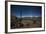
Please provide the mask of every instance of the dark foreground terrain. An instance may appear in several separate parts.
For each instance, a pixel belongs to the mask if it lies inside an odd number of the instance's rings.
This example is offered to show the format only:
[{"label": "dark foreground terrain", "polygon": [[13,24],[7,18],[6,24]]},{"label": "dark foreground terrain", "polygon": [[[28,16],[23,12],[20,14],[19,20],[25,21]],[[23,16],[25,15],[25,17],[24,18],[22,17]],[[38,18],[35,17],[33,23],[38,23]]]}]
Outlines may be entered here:
[{"label": "dark foreground terrain", "polygon": [[41,17],[29,17],[17,18],[16,16],[12,16],[11,19],[11,29],[20,28],[38,28],[42,27],[42,22],[41,19],[42,21]]}]

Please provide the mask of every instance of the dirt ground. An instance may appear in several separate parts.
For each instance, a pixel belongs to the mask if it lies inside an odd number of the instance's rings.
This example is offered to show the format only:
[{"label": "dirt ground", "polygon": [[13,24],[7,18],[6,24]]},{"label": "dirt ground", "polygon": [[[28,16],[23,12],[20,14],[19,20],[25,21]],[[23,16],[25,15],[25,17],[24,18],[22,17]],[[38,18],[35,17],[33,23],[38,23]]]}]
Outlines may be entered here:
[{"label": "dirt ground", "polygon": [[12,17],[11,22],[11,29],[20,28],[38,28],[42,27],[42,21],[40,20],[42,20],[39,16],[39,18],[34,20],[34,17],[33,19],[29,19],[25,18],[27,19],[23,18],[20,22],[20,19],[15,18],[17,17]]},{"label": "dirt ground", "polygon": [[24,24],[23,27],[26,28],[34,28],[32,27],[36,28],[34,27],[38,28],[36,27],[41,27],[41,21],[36,20],[38,21],[30,20],[22,20],[22,22],[20,22]]}]

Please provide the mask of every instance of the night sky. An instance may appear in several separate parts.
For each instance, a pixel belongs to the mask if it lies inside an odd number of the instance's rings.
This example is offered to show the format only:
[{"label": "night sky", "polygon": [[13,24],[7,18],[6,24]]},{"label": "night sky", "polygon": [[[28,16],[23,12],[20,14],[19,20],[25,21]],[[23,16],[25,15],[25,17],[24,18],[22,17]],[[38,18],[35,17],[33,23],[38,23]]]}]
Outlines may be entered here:
[{"label": "night sky", "polygon": [[41,15],[42,11],[41,12],[42,7],[40,6],[30,6],[18,5],[11,5],[11,15],[19,17],[20,16],[30,16],[28,17],[33,16],[41,16],[42,14]]}]

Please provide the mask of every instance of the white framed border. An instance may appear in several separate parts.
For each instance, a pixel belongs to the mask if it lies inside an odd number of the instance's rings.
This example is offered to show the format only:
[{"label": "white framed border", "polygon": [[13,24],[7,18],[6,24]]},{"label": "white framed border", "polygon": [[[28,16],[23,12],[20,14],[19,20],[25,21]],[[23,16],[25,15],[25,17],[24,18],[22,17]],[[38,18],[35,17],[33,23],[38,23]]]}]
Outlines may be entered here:
[{"label": "white framed border", "polygon": [[[28,31],[35,31],[40,30],[44,30],[44,4],[38,3],[29,3],[17,2],[8,2],[8,32],[17,32]],[[10,14],[11,16],[10,12],[11,13],[10,9],[10,5],[22,5],[33,6],[42,6],[42,28],[30,28],[18,29],[10,29]]]}]

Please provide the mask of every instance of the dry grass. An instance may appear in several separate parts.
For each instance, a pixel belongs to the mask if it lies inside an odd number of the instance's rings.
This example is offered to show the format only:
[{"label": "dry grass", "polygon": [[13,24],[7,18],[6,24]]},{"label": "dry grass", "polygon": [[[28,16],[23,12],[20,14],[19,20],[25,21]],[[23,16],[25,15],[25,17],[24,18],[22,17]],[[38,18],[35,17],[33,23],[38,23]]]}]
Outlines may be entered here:
[{"label": "dry grass", "polygon": [[14,16],[13,18],[12,16],[11,23],[11,29],[20,28],[38,28],[42,26],[41,23],[42,25],[41,21],[41,17],[37,17],[39,18],[35,20],[33,19],[27,19],[23,18],[20,22],[20,19],[18,19]]}]

